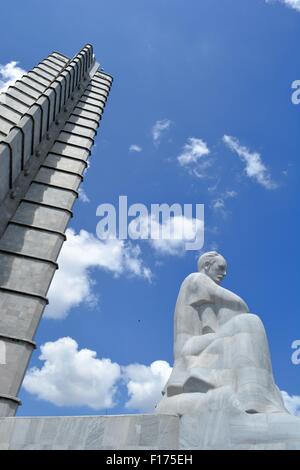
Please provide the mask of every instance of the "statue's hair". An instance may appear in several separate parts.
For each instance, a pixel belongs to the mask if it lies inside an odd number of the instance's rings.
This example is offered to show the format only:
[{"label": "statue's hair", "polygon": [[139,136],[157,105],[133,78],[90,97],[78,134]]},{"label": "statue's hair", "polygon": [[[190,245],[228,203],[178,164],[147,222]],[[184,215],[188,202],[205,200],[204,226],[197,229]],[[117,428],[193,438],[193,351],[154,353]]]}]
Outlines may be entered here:
[{"label": "statue's hair", "polygon": [[218,252],[214,251],[209,251],[211,252],[207,252],[201,255],[198,260],[198,269],[199,273],[204,268],[205,264],[210,263],[208,264],[213,264],[213,261],[214,263],[216,257],[221,256]]}]

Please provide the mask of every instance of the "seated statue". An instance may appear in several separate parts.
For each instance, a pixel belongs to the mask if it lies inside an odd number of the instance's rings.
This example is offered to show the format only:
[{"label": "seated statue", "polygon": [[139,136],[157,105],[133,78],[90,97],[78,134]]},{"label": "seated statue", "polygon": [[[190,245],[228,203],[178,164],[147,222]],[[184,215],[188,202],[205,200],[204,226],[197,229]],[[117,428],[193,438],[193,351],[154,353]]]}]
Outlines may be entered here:
[{"label": "seated statue", "polygon": [[267,338],[263,324],[257,315],[250,313],[246,303],[238,296],[219,285],[226,274],[227,265],[225,259],[214,250],[201,255],[198,262],[198,273],[191,273],[182,283],[175,308],[174,341],[174,368],[163,392],[163,397],[157,408],[158,413],[192,414],[207,408],[210,404],[222,401],[231,403],[238,410],[249,414],[264,413],[287,413],[279,390],[274,381]]}]

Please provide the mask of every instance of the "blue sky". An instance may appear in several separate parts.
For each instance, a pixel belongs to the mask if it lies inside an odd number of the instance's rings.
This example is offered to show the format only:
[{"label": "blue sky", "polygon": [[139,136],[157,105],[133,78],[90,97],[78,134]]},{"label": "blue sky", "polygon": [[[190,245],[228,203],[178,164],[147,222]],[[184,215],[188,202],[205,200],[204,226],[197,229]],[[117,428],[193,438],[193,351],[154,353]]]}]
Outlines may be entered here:
[{"label": "blue sky", "polygon": [[96,207],[103,202],[117,204],[119,195],[128,195],[128,203],[205,203],[205,251],[216,248],[226,257],[229,267],[224,286],[244,297],[252,312],[261,316],[268,334],[275,378],[279,388],[293,397],[294,411],[300,404],[299,367],[291,362],[292,342],[300,338],[298,241],[299,237],[299,189],[300,107],[291,103],[291,85],[300,75],[297,45],[300,41],[300,1],[230,0],[136,0],[52,1],[51,8],[37,0],[18,1],[1,5],[1,65],[17,61],[20,68],[28,70],[54,50],[72,56],[87,42],[92,43],[97,58],[104,70],[113,75],[114,81],[83,186],[86,197],[77,201],[66,248],[60,257],[61,272],[51,288],[49,307],[36,335],[37,345],[44,345],[42,360],[40,347],[33,355],[30,366],[40,369],[31,372],[21,393],[22,405],[18,415],[49,415],[108,414],[149,411],[172,363],[173,310],[180,284],[186,275],[196,270],[197,251],[182,252],[181,247],[161,249],[147,242],[117,242],[103,246],[96,237]]}]

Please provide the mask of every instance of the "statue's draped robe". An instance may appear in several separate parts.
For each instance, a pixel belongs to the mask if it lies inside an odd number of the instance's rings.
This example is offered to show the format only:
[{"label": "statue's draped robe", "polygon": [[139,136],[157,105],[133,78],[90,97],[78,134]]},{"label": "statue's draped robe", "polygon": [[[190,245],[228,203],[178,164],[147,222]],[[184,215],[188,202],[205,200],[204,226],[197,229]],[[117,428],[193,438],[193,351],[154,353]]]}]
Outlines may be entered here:
[{"label": "statue's draped robe", "polygon": [[249,413],[262,412],[286,412],[280,392],[274,382],[268,344],[263,324],[258,316],[250,313],[246,304],[240,297],[218,285],[203,273],[193,273],[184,280],[180,290],[175,309],[174,342],[174,365],[172,373],[164,391],[164,397],[158,408],[167,410],[169,401],[176,397],[176,404],[187,395],[196,400],[205,395],[210,396],[216,392],[220,395],[223,390],[231,395],[241,409]]}]

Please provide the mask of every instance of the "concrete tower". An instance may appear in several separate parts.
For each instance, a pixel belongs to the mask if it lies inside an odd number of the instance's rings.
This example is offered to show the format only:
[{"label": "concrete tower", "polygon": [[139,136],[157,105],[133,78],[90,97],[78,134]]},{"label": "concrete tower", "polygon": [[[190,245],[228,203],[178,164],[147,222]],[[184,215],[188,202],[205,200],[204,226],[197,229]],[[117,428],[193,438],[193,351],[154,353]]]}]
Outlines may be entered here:
[{"label": "concrete tower", "polygon": [[65,238],[65,231],[72,214],[72,209],[94,140],[112,82],[112,77],[99,69],[99,64],[95,62],[92,46],[88,44],[72,59],[56,52],[51,54],[0,96],[0,416],[14,416],[20,401],[17,397],[32,352],[35,347],[33,339],[47,301],[47,293],[55,271],[58,267],[56,261]]}]

